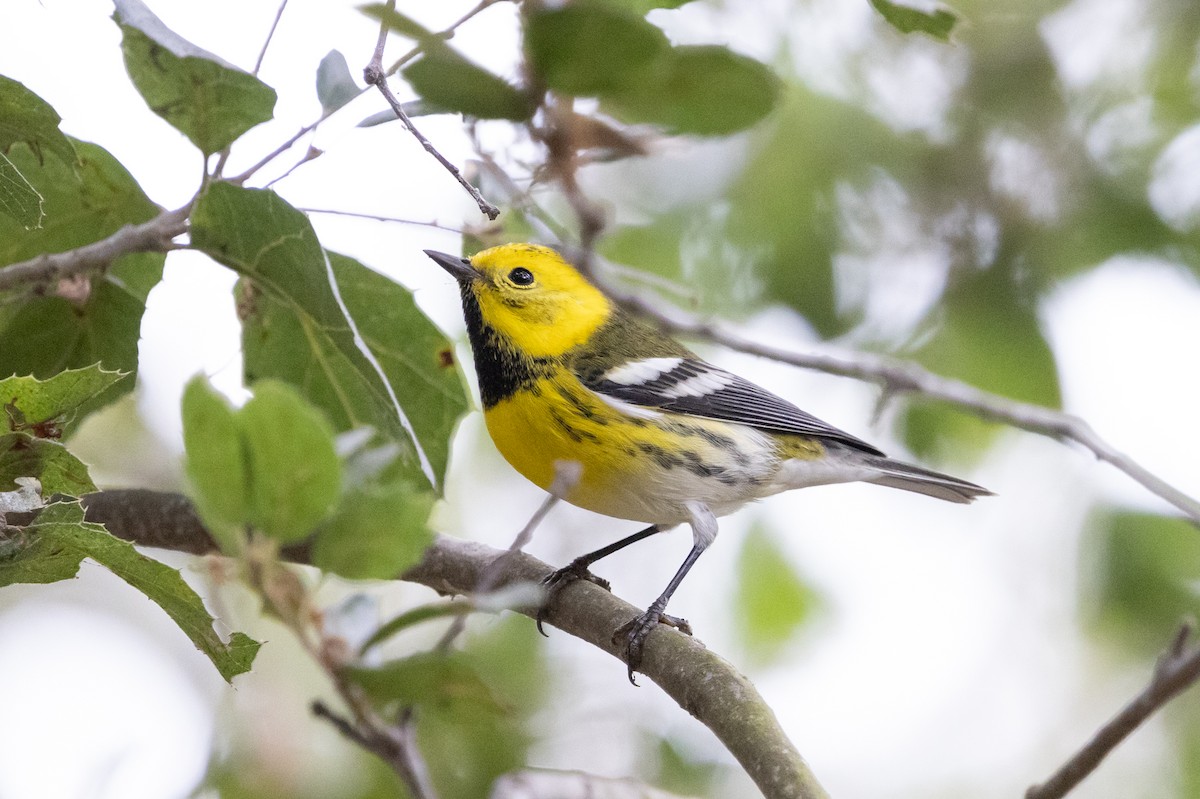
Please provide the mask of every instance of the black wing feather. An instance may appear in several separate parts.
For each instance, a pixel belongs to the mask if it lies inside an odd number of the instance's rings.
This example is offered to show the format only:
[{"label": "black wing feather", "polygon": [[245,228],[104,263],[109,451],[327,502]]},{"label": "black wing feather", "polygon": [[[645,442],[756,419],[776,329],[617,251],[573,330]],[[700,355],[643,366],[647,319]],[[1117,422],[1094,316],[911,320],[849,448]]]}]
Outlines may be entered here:
[{"label": "black wing feather", "polygon": [[[870,454],[883,455],[877,448],[807,413],[786,400],[732,373],[722,370],[696,358],[685,358],[676,366],[645,382],[628,383],[609,380],[604,375],[580,376],[586,386],[597,393],[639,406],[682,414],[737,423],[774,433],[796,434],[835,441]],[[711,376],[716,387],[697,395],[671,396],[672,390],[680,384],[703,375]]]}]

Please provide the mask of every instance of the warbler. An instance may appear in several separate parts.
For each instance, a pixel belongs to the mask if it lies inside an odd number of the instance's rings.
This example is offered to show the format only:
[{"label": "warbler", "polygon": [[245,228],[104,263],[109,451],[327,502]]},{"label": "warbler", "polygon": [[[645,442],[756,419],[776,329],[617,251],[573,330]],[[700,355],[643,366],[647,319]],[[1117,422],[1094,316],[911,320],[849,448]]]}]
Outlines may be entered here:
[{"label": "warbler", "polygon": [[644,612],[617,631],[614,642],[623,637],[630,681],[642,658],[644,637],[662,621],[687,629],[686,622],[664,615],[667,603],[695,562],[717,536],[718,518],[755,500],[787,490],[825,484],[862,481],[911,491],[962,504],[991,492],[973,483],[890,459],[873,446],[822,421],[750,381],[708,363],[669,336],[618,306],[553,249],[530,244],[505,244],[464,258],[429,250],[424,252],[458,281],[487,429],[500,452],[517,471],[547,491],[555,478],[557,461],[577,462],[582,470],[562,498],[573,504],[612,517],[649,523],[644,530],[579,558],[546,579],[553,590],[581,577],[594,579],[587,567],[601,558],[656,533],[687,522],[693,533],[693,546],[662,594]]}]

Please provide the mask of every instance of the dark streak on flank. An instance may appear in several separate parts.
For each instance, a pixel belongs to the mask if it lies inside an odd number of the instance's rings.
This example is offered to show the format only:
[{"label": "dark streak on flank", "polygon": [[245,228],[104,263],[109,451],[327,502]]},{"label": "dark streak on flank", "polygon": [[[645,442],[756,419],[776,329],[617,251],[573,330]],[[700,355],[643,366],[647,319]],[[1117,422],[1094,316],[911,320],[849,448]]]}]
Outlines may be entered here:
[{"label": "dark streak on flank", "polygon": [[599,443],[599,438],[594,434],[589,431],[579,429],[574,427],[555,410],[551,410],[550,414],[554,422],[576,443],[580,443],[585,439],[594,443]]},{"label": "dark streak on flank", "polygon": [[595,410],[588,405],[586,401],[568,388],[560,385],[557,388],[559,395],[570,404],[577,413],[590,421],[600,425],[605,425],[609,424],[609,419],[604,416],[597,414]]}]

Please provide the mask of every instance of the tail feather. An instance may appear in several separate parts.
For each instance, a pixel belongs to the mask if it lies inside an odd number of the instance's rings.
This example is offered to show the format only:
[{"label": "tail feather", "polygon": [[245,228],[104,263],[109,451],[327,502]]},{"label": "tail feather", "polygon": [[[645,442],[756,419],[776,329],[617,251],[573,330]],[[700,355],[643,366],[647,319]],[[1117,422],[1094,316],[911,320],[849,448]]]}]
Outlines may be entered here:
[{"label": "tail feather", "polygon": [[866,478],[868,482],[922,494],[952,502],[966,504],[981,496],[990,496],[992,492],[978,485],[944,474],[905,463],[884,458],[880,458],[872,461],[871,466],[880,472],[877,476]]}]

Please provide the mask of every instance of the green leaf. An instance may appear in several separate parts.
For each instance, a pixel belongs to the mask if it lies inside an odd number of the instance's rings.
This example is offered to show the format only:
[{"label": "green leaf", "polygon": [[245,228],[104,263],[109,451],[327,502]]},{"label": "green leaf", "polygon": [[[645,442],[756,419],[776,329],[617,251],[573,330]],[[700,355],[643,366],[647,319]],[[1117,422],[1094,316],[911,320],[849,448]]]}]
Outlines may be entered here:
[{"label": "green leaf", "polygon": [[423,42],[438,38],[436,34],[413,20],[409,17],[382,3],[372,3],[360,7],[360,11],[370,17],[383,23],[389,31],[397,33],[419,42]]},{"label": "green leaf", "polygon": [[721,46],[682,46],[674,48],[658,62],[649,77],[628,88],[604,95],[605,107],[628,121],[653,123],[674,132],[702,135],[726,135],[748,128],[763,119],[777,105],[781,84],[770,68],[758,61],[732,52]]},{"label": "green leaf", "polygon": [[422,54],[403,70],[404,77],[421,97],[435,106],[482,119],[501,119],[523,121],[531,117],[535,106],[526,95],[503,79],[471,62],[440,40],[429,40],[422,44]]},{"label": "green leaf", "polygon": [[227,554],[237,553],[238,544],[236,530],[250,520],[249,475],[246,446],[235,412],[226,399],[202,376],[196,376],[185,387],[182,400],[183,435],[187,457],[186,470],[193,489],[193,499],[204,524]]},{"label": "green leaf", "polygon": [[64,370],[44,380],[31,376],[16,376],[0,379],[0,403],[6,411],[10,430],[26,429],[49,421],[60,421],[72,411],[94,399],[119,382],[125,375],[120,372],[104,370],[98,363],[84,368]]},{"label": "green leaf", "polygon": [[319,529],[312,548],[312,565],[350,579],[393,579],[418,562],[433,540],[433,534],[426,525],[435,498],[428,490],[415,488],[405,481],[394,481],[388,483],[351,486],[344,494],[334,515]]},{"label": "green leaf", "polygon": [[43,149],[54,154],[66,165],[73,164],[77,158],[71,142],[59,129],[61,118],[53,108],[40,97],[20,83],[0,74],[0,153],[7,152],[15,142],[25,142],[35,154],[39,164],[43,161]]},{"label": "green leaf", "polygon": [[251,75],[185,40],[166,27],[140,0],[115,0],[116,9],[113,17],[122,30],[122,48],[128,73],[150,109],[185,135],[206,155],[222,150],[253,126],[271,119],[276,99],[275,91]]},{"label": "green leaf", "polygon": [[[452,344],[419,308],[408,289],[346,256],[330,252],[328,258],[344,301],[366,345],[376,358],[410,423],[439,480],[443,478],[448,461],[452,433],[469,407],[464,378]],[[369,425],[385,432],[390,428],[372,418]],[[405,440],[406,436],[398,430],[395,437]],[[395,411],[389,417],[394,428]]]},{"label": "green leaf", "polygon": [[691,0],[619,0],[621,5],[639,15],[644,16],[652,10],[661,9],[676,9],[693,1]]},{"label": "green leaf", "polygon": [[77,496],[96,491],[96,487],[91,480],[86,466],[58,441],[36,437],[26,432],[14,432],[0,435],[0,490],[12,490],[15,486],[15,479],[21,477],[35,477],[41,481],[44,495],[48,496],[55,493]]},{"label": "green leaf", "polygon": [[418,707],[431,706],[450,711],[467,708],[498,713],[504,710],[480,676],[460,655],[452,653],[423,652],[373,668],[351,668],[346,670],[346,676],[365,690],[372,700],[382,706]]},{"label": "green leaf", "polygon": [[1085,595],[1081,602],[1094,629],[1112,638],[1121,649],[1133,648],[1146,655],[1161,650],[1184,619],[1200,616],[1200,539],[1194,526],[1182,519],[1131,511],[1115,511],[1094,519],[1081,548],[1084,563],[1082,584]]},{"label": "green leaf", "polygon": [[341,465],[334,448],[332,431],[327,420],[292,387],[284,383],[270,380],[256,382],[253,395],[236,416],[245,444],[249,489],[248,520],[259,530],[285,544],[304,539],[333,509],[341,490]]},{"label": "green leaf", "polygon": [[749,654],[761,663],[768,663],[777,659],[795,632],[812,617],[819,605],[817,594],[802,581],[788,562],[786,554],[762,527],[754,527],[746,537],[737,563],[736,628],[739,638]]},{"label": "green leaf", "polygon": [[297,385],[308,399],[323,410],[339,431],[369,426],[405,446],[413,480],[422,480],[420,463],[397,406],[390,397],[394,394],[430,465],[433,479],[440,484],[446,466],[451,432],[468,405],[452,346],[416,307],[409,291],[349,258],[331,253],[327,255],[344,303],[357,323],[366,350],[379,366],[378,371],[359,346],[331,289],[325,258],[306,218],[271,192],[246,190],[217,184],[202,197],[193,216],[193,242],[249,279],[240,285],[246,377],[250,381],[273,376]]},{"label": "green leaf", "polygon": [[362,93],[351,75],[344,55],[336,50],[331,50],[321,61],[318,68],[316,80],[316,92],[325,114],[329,114],[344,106]]},{"label": "green leaf", "polygon": [[884,19],[895,28],[904,33],[922,32],[942,41],[948,41],[951,33],[958,21],[957,15],[947,9],[941,8],[928,12],[886,0],[870,0],[871,4]]},{"label": "green leaf", "polygon": [[85,522],[83,508],[78,502],[59,502],[45,508],[22,533],[21,542],[0,557],[0,586],[18,583],[47,583],[74,577],[84,557],[99,563],[160,606],[207,657],[227,681],[249,669],[260,644],[239,632],[234,632],[226,644],[213,629],[214,620],[205,608],[201,599],[184,581],[178,571],[142,555],[129,543],[113,537],[101,525]]},{"label": "green leaf", "polygon": [[[126,372],[128,376],[79,410],[76,420],[132,390],[137,366],[137,348],[147,292],[160,280],[165,256],[160,253],[138,253],[120,257],[102,274],[71,284],[52,287],[45,297],[26,291],[0,305],[0,375],[20,374],[48,378],[65,369],[100,364],[105,370]],[[14,145],[9,157],[43,197],[46,217],[42,228],[27,231],[14,221],[0,215],[0,263],[6,264],[31,258],[43,253],[65,251],[108,237],[124,225],[146,222],[161,210],[149,200],[125,168],[102,148],[89,143],[73,141],[80,160],[75,168],[54,158],[40,162],[26,145]]]},{"label": "green leaf", "polygon": [[0,212],[10,217],[27,230],[39,227],[44,217],[43,198],[7,157],[0,151]]},{"label": "green leaf", "polygon": [[[418,110],[424,113],[440,113],[455,112],[478,118],[524,121],[532,115],[536,105],[526,95],[506,81],[471,62],[445,43],[444,39],[402,14],[380,3],[363,6],[360,10],[383,23],[388,29],[419,42],[422,54],[403,70],[404,77],[425,102]],[[390,110],[364,120],[359,126],[370,126],[398,118]]]},{"label": "green leaf", "polygon": [[642,16],[603,2],[576,2],[556,8],[541,10],[528,15],[525,28],[525,46],[531,67],[551,88],[568,94],[607,97],[651,81],[659,60],[670,52],[670,44],[661,30],[644,20]]}]

